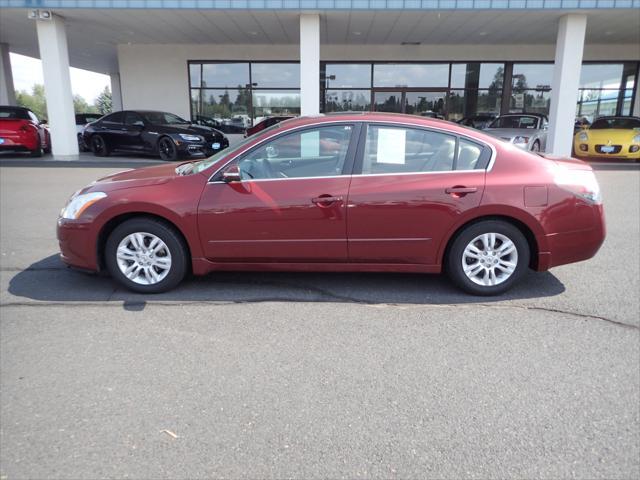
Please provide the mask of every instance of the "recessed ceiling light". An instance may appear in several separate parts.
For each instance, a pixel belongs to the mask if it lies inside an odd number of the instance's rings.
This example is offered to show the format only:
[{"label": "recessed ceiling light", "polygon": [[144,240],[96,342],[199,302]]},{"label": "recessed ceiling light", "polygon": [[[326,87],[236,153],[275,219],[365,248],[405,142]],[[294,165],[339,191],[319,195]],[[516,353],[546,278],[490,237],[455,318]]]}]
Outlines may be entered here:
[{"label": "recessed ceiling light", "polygon": [[256,31],[249,31],[248,34],[252,36],[257,36],[258,34],[258,32]]},{"label": "recessed ceiling light", "polygon": [[414,41],[404,41],[400,44],[404,46],[409,45],[421,45],[421,42],[417,41],[413,42]]},{"label": "recessed ceiling light", "polygon": [[606,31],[605,34],[606,36],[610,36],[614,33],[611,31]]},{"label": "recessed ceiling light", "polygon": [[359,31],[358,31],[354,31],[353,34],[357,36],[359,36],[363,33]]},{"label": "recessed ceiling light", "polygon": [[481,31],[483,32],[479,32],[479,36],[486,36],[487,34],[487,32]]}]

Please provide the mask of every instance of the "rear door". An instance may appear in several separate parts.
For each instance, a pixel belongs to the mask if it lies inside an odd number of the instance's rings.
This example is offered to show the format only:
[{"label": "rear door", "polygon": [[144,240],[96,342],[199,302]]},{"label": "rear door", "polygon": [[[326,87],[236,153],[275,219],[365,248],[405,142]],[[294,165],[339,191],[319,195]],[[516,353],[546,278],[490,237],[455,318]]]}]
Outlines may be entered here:
[{"label": "rear door", "polygon": [[201,241],[206,257],[217,262],[347,262],[346,217],[346,203],[359,125],[351,123],[335,123],[307,127],[283,133],[258,145],[248,152],[233,160],[230,165],[238,165],[243,181],[224,183],[221,171],[217,173],[206,186],[200,201],[198,212],[198,222]]},{"label": "rear door", "polygon": [[485,169],[491,157],[491,151],[489,147],[444,131],[391,124],[369,124],[361,135],[362,141],[359,147],[348,199],[348,245],[350,262],[408,264],[437,264],[437,251],[444,236],[463,213],[479,205],[485,185]]}]

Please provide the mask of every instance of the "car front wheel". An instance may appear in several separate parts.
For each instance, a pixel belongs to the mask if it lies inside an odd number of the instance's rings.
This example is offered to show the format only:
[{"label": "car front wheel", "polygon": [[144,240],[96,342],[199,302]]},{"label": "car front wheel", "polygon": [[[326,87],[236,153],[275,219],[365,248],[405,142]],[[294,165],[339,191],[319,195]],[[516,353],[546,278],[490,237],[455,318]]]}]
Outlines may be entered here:
[{"label": "car front wheel", "polygon": [[109,237],[105,247],[105,263],[112,277],[128,289],[142,293],[158,293],[167,291],[178,285],[186,275],[188,268],[188,258],[187,249],[180,235],[172,228],[163,222],[147,218],[138,218],[129,220],[116,227]]},{"label": "car front wheel", "polygon": [[528,268],[530,253],[526,238],[518,228],[509,223],[496,220],[490,220],[473,224],[465,228],[454,240],[449,251],[446,265],[448,274],[453,282],[462,289],[474,295],[498,295],[508,290],[521,278]]},{"label": "car front wheel", "polygon": [[109,148],[104,138],[100,135],[93,135],[91,138],[91,148],[95,156],[101,157],[105,157],[109,156],[110,152]]},{"label": "car front wheel", "polygon": [[174,161],[178,159],[178,154],[176,146],[172,140],[168,137],[164,137],[159,140],[158,145],[158,149],[161,159],[165,161]]}]

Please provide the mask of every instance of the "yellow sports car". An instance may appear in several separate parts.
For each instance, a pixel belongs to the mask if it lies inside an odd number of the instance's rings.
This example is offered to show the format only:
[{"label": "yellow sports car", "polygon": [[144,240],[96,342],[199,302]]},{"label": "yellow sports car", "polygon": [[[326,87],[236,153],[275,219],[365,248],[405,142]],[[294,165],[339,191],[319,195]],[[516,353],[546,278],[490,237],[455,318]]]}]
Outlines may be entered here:
[{"label": "yellow sports car", "polygon": [[640,162],[640,118],[628,116],[611,116],[599,118],[592,123],[589,128],[578,132],[574,137],[574,150],[577,155],[583,157],[608,157],[632,159]]}]

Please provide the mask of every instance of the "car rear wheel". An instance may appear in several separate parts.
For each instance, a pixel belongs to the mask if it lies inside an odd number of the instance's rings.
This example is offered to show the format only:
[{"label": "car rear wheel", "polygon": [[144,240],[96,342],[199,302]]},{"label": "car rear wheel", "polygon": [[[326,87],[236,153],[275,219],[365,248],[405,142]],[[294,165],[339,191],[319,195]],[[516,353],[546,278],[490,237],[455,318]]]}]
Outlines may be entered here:
[{"label": "car rear wheel", "polygon": [[174,229],[163,222],[147,218],[138,218],[129,220],[116,227],[107,240],[105,251],[105,263],[112,277],[128,289],[142,293],[158,293],[167,291],[178,285],[183,279],[187,272],[188,258],[187,249],[181,237]]},{"label": "car rear wheel", "polygon": [[41,144],[38,144],[38,145],[35,149],[30,152],[30,156],[35,158],[42,157],[43,153],[43,150]]},{"label": "car rear wheel", "polygon": [[102,136],[96,134],[91,137],[91,148],[95,156],[101,157],[105,157],[109,156],[110,152],[109,148],[106,142]]},{"label": "car rear wheel", "polygon": [[529,262],[530,253],[528,244],[522,232],[510,223],[496,220],[491,220],[473,224],[465,228],[453,241],[446,260],[447,271],[452,281],[460,288],[474,295],[498,295],[510,289],[526,272]]},{"label": "car rear wheel", "polygon": [[177,160],[178,155],[176,147],[174,143],[169,137],[164,137],[159,140],[158,145],[158,149],[161,159],[165,161],[173,161]]}]

